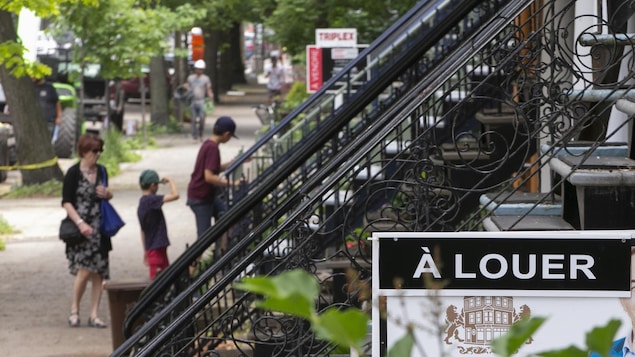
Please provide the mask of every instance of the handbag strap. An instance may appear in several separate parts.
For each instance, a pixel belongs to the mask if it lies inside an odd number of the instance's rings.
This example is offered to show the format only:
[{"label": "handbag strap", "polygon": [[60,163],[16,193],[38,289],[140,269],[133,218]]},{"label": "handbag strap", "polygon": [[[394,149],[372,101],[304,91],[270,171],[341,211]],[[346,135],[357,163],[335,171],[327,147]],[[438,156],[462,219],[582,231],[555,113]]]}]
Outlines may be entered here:
[{"label": "handbag strap", "polygon": [[105,168],[104,166],[100,166],[100,168],[102,179],[103,186],[106,187],[108,186],[108,181]]}]

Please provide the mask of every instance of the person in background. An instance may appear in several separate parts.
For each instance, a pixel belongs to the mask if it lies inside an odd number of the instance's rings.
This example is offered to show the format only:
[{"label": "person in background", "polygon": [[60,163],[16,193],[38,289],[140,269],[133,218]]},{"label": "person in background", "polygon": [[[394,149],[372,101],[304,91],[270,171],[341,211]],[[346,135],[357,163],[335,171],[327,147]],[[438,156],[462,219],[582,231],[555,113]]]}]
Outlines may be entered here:
[{"label": "person in background", "polygon": [[204,73],[206,65],[204,60],[197,60],[194,64],[194,72],[188,76],[186,83],[183,84],[183,87],[191,92],[192,96],[190,106],[190,121],[192,128],[192,136],[194,140],[203,140],[206,113],[205,112],[205,103],[206,97],[213,101],[213,92],[210,78]]},{"label": "person in background", "polygon": [[[152,170],[145,170],[140,175],[139,182],[142,193],[139,202],[137,213],[141,229],[141,240],[144,251],[143,263],[149,267],[149,277],[151,280],[155,278],[157,273],[165,269],[169,264],[169,260],[167,254],[167,248],[170,244],[168,236],[166,221],[163,212],[162,207],[164,203],[175,201],[179,199],[179,194],[175,183],[172,179],[165,177],[160,180],[156,171]],[[169,184],[170,193],[164,195],[158,195],[159,184],[164,183]]]},{"label": "person in background", "polygon": [[[228,142],[232,137],[237,138],[235,134],[236,125],[233,119],[227,116],[220,116],[215,123],[212,135],[204,141],[199,150],[187,190],[187,204],[194,213],[197,227],[197,237],[201,237],[206,230],[211,227],[211,218],[219,219],[227,209],[225,203],[220,196],[221,189],[232,184],[220,175],[232,162],[221,163],[220,145]],[[215,254],[219,254],[221,250],[226,249],[226,238],[216,247]]]},{"label": "person in background", "polygon": [[68,215],[77,225],[82,235],[86,237],[84,241],[75,245],[66,245],[66,255],[69,265],[70,273],[75,276],[73,287],[71,310],[68,322],[69,326],[74,327],[80,326],[79,306],[88,282],[92,282],[91,308],[88,326],[99,328],[108,327],[97,315],[104,283],[109,279],[109,252],[112,248],[109,238],[103,237],[99,229],[101,213],[99,204],[102,199],[110,200],[113,196],[112,192],[100,183],[104,182],[103,172],[107,176],[107,172],[97,161],[103,151],[104,141],[95,134],[89,133],[80,136],[77,149],[80,161],[68,169],[64,178],[62,192],[62,206]]},{"label": "person in background", "polygon": [[61,125],[62,107],[57,93],[53,85],[45,80],[44,78],[35,78],[34,80],[35,90],[35,94],[40,104],[44,119],[46,123],[52,138],[54,139],[55,127]]},{"label": "person in background", "polygon": [[283,84],[285,81],[285,75],[284,70],[282,66],[278,64],[278,58],[273,55],[270,59],[272,64],[265,69],[265,78],[268,78],[268,82],[267,86],[268,92],[268,105],[271,105],[276,98],[281,96],[281,92]]}]

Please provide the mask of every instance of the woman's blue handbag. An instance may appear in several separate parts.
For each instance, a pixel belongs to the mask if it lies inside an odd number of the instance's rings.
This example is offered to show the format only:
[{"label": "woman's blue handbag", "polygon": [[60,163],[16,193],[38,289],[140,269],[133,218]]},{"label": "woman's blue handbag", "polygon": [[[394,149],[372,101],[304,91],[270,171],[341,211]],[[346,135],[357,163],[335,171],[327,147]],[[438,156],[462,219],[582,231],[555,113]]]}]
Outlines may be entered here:
[{"label": "woman's blue handbag", "polygon": [[[125,225],[125,223],[108,200],[102,198],[101,203],[101,214],[100,229],[103,235],[110,237],[115,236],[118,231]],[[101,169],[102,173],[102,178],[104,186],[107,187],[108,184],[105,169],[102,165]]]}]

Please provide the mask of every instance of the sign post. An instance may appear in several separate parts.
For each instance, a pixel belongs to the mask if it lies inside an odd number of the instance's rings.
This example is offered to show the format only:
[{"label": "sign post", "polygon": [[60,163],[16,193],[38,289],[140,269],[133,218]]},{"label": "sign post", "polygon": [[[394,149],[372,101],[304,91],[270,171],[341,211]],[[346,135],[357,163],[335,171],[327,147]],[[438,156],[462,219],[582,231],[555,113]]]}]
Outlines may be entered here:
[{"label": "sign post", "polygon": [[[620,336],[630,333],[632,323],[620,305],[620,300],[629,299],[631,292],[631,231],[596,231],[542,232],[490,232],[422,233],[386,232],[373,234],[373,356],[386,356],[388,350],[412,328],[418,342],[428,356],[461,356],[466,355],[493,356],[490,346],[492,340],[504,334],[520,319],[535,316],[548,317],[547,321],[521,349],[520,355],[565,348],[571,345],[584,346],[585,334],[594,327],[606,324],[611,318],[623,320]],[[415,347],[412,356],[424,356]]]}]

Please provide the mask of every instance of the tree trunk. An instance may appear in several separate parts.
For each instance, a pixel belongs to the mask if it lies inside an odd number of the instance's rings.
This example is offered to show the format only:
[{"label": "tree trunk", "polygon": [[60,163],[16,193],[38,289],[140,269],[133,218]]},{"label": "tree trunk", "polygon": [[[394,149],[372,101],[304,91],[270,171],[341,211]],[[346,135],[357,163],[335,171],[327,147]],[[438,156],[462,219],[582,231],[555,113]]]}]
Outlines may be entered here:
[{"label": "tree trunk", "polygon": [[[188,69],[187,58],[182,56],[175,55],[174,60],[174,78],[173,83],[172,90],[174,90],[185,82],[187,77]],[[175,107],[174,108],[178,123],[183,123],[184,119],[184,113],[186,106],[182,101],[174,101]],[[179,50],[187,49],[186,44],[182,39],[183,35],[182,31],[176,31],[174,37],[175,35],[175,53],[179,53],[178,49]]]},{"label": "tree trunk", "polygon": [[233,28],[225,31],[219,32],[219,45],[221,49],[219,58],[216,60],[219,65],[218,76],[218,87],[224,92],[232,89],[233,82],[235,74],[236,67],[242,63],[239,51],[238,53],[238,57],[233,57],[232,54],[231,41],[234,40],[238,43],[240,42],[240,37],[233,39]]},{"label": "tree trunk", "polygon": [[238,83],[246,83],[246,79],[244,73],[244,66],[241,54],[241,38],[240,34],[241,28],[240,24],[236,23],[230,30],[224,31],[209,29],[204,30],[205,38],[205,49],[204,53],[205,59],[207,65],[206,72],[210,77],[213,86],[215,101],[218,102],[218,94],[232,89],[233,84]]},{"label": "tree trunk", "polygon": [[219,79],[219,72],[223,72],[217,65],[219,60],[217,55],[220,47],[220,31],[208,28],[203,30],[205,43],[204,52],[204,56],[206,64],[206,68],[205,73],[209,76],[212,83],[212,87],[214,94],[214,100],[217,104],[219,101],[219,95],[222,90]]},{"label": "tree trunk", "polygon": [[243,84],[247,83],[245,75],[245,70],[242,52],[242,45],[244,42],[242,33],[242,26],[236,21],[229,34],[230,38],[228,42],[232,45],[229,49],[227,59],[231,69],[230,87],[234,84]]},{"label": "tree trunk", "polygon": [[[55,159],[54,151],[51,141],[51,135],[44,121],[41,109],[35,97],[33,84],[30,78],[24,76],[17,78],[10,74],[7,68],[3,64],[0,68],[0,81],[2,82],[7,102],[13,122],[17,149],[18,161],[21,166],[22,183],[26,185],[46,182],[52,179],[63,180],[63,175]],[[0,11],[0,42],[11,41],[16,41],[17,35],[11,13],[4,11]]]},{"label": "tree trunk", "polygon": [[150,82],[151,104],[151,122],[161,125],[165,125],[169,122],[168,95],[168,84],[166,80],[166,71],[163,57],[159,56],[151,57],[150,66]]}]

